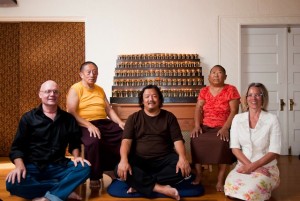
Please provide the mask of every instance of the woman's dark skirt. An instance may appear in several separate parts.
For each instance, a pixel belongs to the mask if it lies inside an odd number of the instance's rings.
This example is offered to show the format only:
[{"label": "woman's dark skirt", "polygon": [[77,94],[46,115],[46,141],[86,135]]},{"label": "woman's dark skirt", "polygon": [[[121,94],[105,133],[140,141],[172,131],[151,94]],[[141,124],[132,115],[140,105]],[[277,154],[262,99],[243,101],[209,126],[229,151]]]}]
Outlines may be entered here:
[{"label": "woman's dark skirt", "polygon": [[217,133],[221,128],[222,127],[211,128],[207,126],[202,126],[202,135],[201,133],[198,137],[192,138],[191,139],[191,147],[192,161],[193,163],[208,164],[231,164],[235,162],[236,160],[235,156],[233,155],[231,150],[229,147],[229,142],[221,140],[219,135],[217,137]]}]

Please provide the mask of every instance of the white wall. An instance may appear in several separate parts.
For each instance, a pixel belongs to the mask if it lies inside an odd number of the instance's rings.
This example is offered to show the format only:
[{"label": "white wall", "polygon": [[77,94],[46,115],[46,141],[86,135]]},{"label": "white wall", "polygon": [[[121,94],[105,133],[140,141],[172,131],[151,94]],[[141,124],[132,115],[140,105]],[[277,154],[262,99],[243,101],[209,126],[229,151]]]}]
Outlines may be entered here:
[{"label": "white wall", "polygon": [[[19,7],[7,8],[0,8],[0,21],[82,21],[86,22],[86,60],[91,60],[98,64],[100,71],[97,83],[103,87],[109,98],[111,95],[111,87],[113,83],[114,71],[117,55],[121,54],[152,53],[196,53],[200,55],[203,69],[203,73],[206,79],[210,67],[216,64],[224,65],[228,70],[228,83],[238,85],[238,72],[239,68],[236,60],[221,58],[220,43],[220,37],[224,42],[224,35],[221,35],[221,30],[226,33],[226,26],[220,24],[224,18],[228,17],[245,18],[275,17],[280,20],[289,17],[300,16],[300,0],[244,0],[50,0],[18,0]],[[237,60],[238,44],[234,44],[233,48],[228,46],[228,50],[233,51],[233,58]],[[226,49],[222,49],[223,53],[230,54]],[[237,35],[238,27],[233,32]],[[237,26],[234,22],[232,26]]]}]

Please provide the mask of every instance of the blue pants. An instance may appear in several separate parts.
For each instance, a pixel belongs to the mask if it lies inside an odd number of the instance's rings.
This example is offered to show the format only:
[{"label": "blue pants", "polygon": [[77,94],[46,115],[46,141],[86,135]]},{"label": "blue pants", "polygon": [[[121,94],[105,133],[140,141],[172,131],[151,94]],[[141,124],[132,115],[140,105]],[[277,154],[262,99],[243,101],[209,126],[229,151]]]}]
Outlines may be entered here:
[{"label": "blue pants", "polygon": [[90,167],[85,163],[84,167],[79,163],[76,168],[71,160],[66,166],[59,165],[55,164],[51,164],[41,171],[33,164],[27,164],[26,167],[27,174],[25,179],[22,179],[19,184],[16,180],[14,184],[6,182],[6,189],[12,194],[27,199],[31,199],[39,197],[45,197],[52,201],[59,201],[66,200],[71,193],[81,184],[89,177],[90,171]]}]

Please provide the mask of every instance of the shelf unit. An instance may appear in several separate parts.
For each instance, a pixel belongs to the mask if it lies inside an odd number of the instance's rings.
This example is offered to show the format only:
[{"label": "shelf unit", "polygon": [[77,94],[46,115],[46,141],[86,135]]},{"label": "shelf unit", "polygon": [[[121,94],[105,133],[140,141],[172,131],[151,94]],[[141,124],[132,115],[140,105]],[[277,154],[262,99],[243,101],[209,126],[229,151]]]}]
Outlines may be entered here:
[{"label": "shelf unit", "polygon": [[114,82],[112,89],[112,96],[109,101],[112,103],[120,103],[124,104],[129,103],[138,103],[138,93],[143,87],[149,84],[154,84],[160,87],[166,103],[194,103],[197,101],[197,97],[200,90],[204,85],[200,60],[198,54],[182,54],[160,53],[152,53],[150,54],[141,54],[119,55],[117,59],[115,71]]}]

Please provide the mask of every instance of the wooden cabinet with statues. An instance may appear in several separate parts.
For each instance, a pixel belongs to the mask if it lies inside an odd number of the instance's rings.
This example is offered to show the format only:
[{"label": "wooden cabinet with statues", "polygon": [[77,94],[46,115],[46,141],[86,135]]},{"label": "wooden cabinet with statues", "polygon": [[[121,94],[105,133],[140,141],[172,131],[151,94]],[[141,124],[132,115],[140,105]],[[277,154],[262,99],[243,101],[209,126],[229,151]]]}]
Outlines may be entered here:
[{"label": "wooden cabinet with statues", "polygon": [[154,84],[160,87],[166,103],[196,103],[198,94],[200,90],[204,85],[200,60],[198,54],[181,54],[159,53],[154,53],[150,54],[141,54],[119,55],[116,63],[114,80],[112,88],[112,96],[109,101],[112,103],[138,103],[138,93],[143,87],[149,84]]}]

